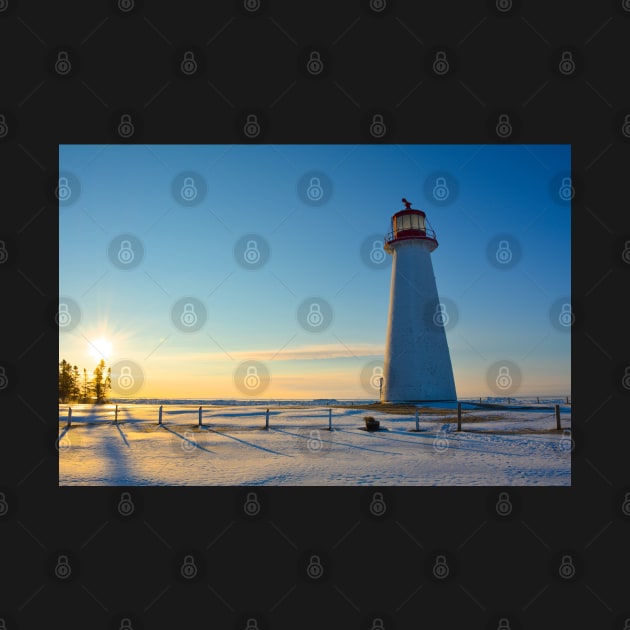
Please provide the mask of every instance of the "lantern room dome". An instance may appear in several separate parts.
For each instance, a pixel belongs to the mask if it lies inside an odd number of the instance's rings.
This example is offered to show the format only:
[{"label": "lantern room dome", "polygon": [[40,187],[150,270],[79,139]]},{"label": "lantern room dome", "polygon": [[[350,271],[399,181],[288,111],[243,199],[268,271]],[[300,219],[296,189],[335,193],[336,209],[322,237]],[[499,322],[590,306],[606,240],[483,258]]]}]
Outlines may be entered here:
[{"label": "lantern room dome", "polygon": [[431,242],[433,249],[438,245],[435,233],[428,222],[425,212],[411,208],[411,203],[403,199],[406,207],[393,215],[391,219],[391,228],[389,233],[385,237],[385,241],[384,248],[388,251],[395,242],[412,239],[418,239]]}]

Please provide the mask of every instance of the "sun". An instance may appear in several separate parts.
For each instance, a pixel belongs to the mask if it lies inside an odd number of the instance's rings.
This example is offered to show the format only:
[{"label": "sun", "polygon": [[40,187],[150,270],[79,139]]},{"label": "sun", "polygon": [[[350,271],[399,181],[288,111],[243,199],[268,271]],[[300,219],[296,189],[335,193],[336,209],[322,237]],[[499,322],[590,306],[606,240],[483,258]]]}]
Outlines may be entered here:
[{"label": "sun", "polygon": [[99,338],[89,341],[88,346],[89,355],[99,360],[103,359],[107,360],[110,356],[112,351],[112,346],[111,342],[107,339],[103,337],[99,337]]}]

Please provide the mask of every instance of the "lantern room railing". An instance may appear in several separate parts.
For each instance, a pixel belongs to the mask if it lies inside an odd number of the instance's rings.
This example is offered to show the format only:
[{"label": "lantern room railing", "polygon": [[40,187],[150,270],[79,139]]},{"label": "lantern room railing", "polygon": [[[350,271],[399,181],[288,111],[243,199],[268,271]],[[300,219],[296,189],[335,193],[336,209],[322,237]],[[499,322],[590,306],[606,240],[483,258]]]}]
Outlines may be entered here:
[{"label": "lantern room railing", "polygon": [[385,242],[388,243],[395,240],[414,239],[422,238],[436,240],[436,235],[434,230],[428,226],[423,229],[410,229],[412,228],[405,229],[393,230],[387,233],[385,237]]}]

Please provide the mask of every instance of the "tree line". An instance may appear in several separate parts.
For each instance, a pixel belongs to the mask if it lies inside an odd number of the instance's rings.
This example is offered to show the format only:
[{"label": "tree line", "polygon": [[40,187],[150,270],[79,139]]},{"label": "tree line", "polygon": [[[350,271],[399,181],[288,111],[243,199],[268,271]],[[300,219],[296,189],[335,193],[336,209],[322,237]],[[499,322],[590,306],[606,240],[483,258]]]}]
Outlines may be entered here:
[{"label": "tree line", "polygon": [[107,402],[107,395],[111,388],[111,367],[107,368],[103,358],[89,376],[85,367],[80,374],[78,366],[73,366],[63,358],[59,365],[59,379],[58,384],[59,402],[65,403],[70,402],[88,403],[93,402],[100,404]]}]

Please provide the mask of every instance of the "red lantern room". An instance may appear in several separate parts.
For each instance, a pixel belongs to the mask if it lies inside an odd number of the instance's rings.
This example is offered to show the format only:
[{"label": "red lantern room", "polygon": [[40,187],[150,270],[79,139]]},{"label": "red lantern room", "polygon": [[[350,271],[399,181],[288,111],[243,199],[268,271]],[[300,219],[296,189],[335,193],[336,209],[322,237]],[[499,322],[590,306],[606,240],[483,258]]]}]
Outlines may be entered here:
[{"label": "red lantern room", "polygon": [[390,251],[393,243],[409,239],[421,239],[427,241],[432,245],[431,249],[435,249],[438,244],[435,236],[435,232],[431,227],[426,218],[426,214],[420,210],[412,209],[410,202],[403,198],[402,200],[405,205],[405,209],[398,212],[393,215],[391,221],[391,231],[386,235],[385,240],[384,249]]}]

